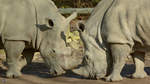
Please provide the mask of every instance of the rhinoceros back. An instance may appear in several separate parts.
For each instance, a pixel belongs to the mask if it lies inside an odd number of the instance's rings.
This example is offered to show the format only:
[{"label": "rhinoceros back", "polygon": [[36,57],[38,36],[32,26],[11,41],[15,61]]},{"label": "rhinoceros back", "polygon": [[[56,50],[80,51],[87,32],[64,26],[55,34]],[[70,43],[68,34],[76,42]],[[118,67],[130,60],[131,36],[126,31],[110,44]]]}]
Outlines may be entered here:
[{"label": "rhinoceros back", "polygon": [[142,45],[150,45],[150,38],[149,40],[150,34],[149,35],[150,28],[150,24],[149,26],[150,20],[150,14],[149,16],[150,10],[150,1],[148,0],[138,0],[140,1],[134,0],[114,0],[114,1],[112,5],[106,14],[104,18],[103,24],[104,23],[102,28],[103,32],[102,32],[105,37],[106,41],[109,43],[116,43],[129,44],[132,48],[136,41]]}]

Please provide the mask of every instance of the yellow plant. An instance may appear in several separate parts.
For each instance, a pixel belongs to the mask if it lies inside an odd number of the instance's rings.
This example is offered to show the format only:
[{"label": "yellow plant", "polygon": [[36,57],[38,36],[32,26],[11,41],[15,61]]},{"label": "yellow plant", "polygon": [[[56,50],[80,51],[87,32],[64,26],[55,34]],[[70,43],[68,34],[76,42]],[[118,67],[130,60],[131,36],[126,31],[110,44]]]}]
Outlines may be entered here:
[{"label": "yellow plant", "polygon": [[70,28],[68,28],[68,30],[66,34],[66,43],[71,47],[75,49],[79,49],[81,47],[82,43],[82,41],[80,39],[79,32],[75,30],[76,31],[70,32]]},{"label": "yellow plant", "polygon": [[0,55],[5,55],[5,53],[3,49],[0,49]]}]

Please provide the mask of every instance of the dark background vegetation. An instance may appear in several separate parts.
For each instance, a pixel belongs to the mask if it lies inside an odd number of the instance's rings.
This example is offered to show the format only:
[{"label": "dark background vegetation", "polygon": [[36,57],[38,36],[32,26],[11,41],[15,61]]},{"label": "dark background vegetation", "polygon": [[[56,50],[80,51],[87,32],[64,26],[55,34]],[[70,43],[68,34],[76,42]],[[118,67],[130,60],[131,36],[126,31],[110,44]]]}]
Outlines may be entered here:
[{"label": "dark background vegetation", "polygon": [[61,8],[82,8],[93,7],[101,0],[53,0],[58,7]]}]

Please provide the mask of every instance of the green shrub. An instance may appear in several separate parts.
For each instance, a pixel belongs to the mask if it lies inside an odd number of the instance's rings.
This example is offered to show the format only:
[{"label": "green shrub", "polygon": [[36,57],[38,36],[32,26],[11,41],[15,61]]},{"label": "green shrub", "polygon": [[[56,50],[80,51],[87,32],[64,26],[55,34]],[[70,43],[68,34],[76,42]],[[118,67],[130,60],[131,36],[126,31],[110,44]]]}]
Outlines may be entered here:
[{"label": "green shrub", "polygon": [[76,8],[80,8],[93,7],[101,0],[53,0],[56,4],[58,7],[63,8],[71,8],[69,7]]}]

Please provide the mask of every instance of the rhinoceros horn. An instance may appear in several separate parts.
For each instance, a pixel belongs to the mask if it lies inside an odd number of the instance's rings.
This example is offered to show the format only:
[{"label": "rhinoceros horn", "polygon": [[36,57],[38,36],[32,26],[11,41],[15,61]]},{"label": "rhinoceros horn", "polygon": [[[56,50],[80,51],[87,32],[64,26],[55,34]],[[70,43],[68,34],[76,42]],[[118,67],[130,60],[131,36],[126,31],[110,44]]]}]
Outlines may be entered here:
[{"label": "rhinoceros horn", "polygon": [[66,20],[66,22],[68,25],[71,21],[77,17],[77,12],[73,12]]},{"label": "rhinoceros horn", "polygon": [[79,67],[81,68],[73,69],[72,71],[77,74],[84,77],[89,77],[89,71],[86,70],[89,70],[85,68],[87,67]]}]

